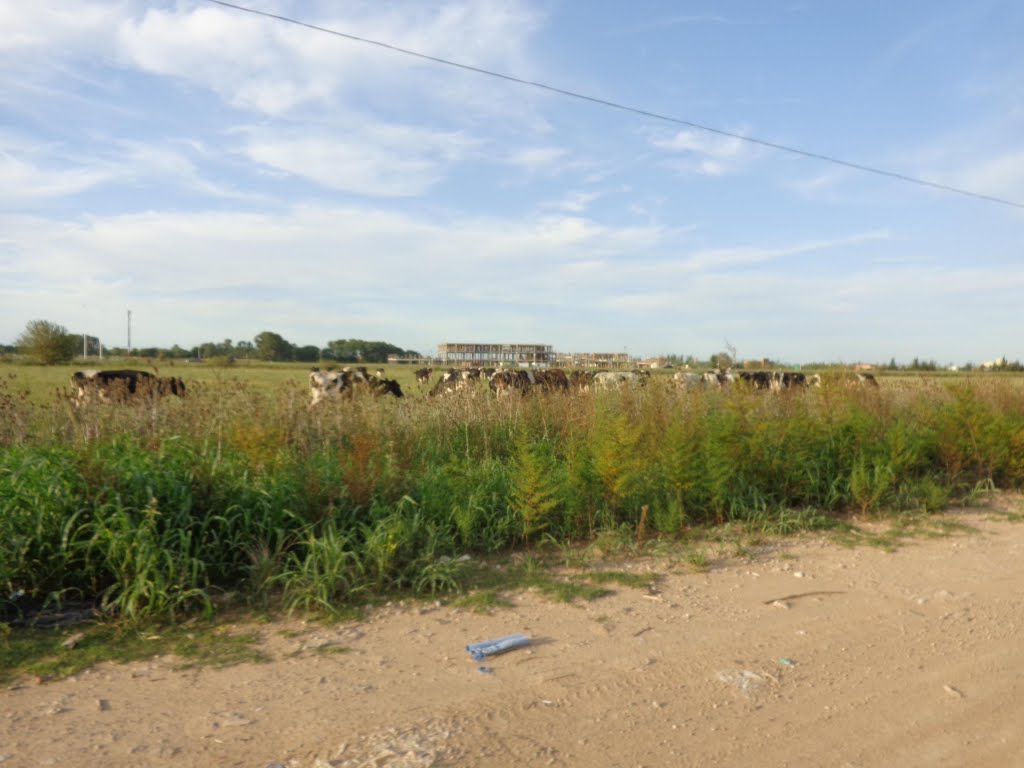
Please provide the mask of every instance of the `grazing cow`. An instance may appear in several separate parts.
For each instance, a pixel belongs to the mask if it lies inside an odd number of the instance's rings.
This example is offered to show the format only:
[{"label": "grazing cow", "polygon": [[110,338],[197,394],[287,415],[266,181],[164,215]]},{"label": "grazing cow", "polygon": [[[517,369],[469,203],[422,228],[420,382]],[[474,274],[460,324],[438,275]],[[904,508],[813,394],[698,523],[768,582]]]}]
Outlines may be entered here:
[{"label": "grazing cow", "polygon": [[399,398],[404,396],[398,381],[380,376],[369,381],[368,384],[371,392],[378,396],[387,394]]},{"label": "grazing cow", "polygon": [[434,385],[429,392],[429,396],[450,395],[465,392],[473,393],[475,384],[480,380],[480,368],[461,369],[449,368]]},{"label": "grazing cow", "polygon": [[535,384],[543,391],[548,392],[568,392],[570,387],[569,379],[563,370],[559,369],[549,369],[538,371],[534,373]]},{"label": "grazing cow", "polygon": [[856,372],[856,379],[857,383],[865,386],[877,388],[879,384],[875,376],[872,373]]},{"label": "grazing cow", "polygon": [[704,383],[712,386],[721,387],[734,383],[736,377],[730,369],[717,369],[719,370],[708,371],[702,374]]},{"label": "grazing cow", "polygon": [[104,402],[125,402],[137,394],[141,396],[161,396],[169,394],[184,396],[186,388],[182,379],[174,377],[159,377],[146,371],[130,370],[86,370],[73,373],[71,378],[76,390],[76,405],[81,405],[90,400],[94,399]]},{"label": "grazing cow", "polygon": [[808,380],[806,375],[800,372],[784,372],[778,371],[773,374],[773,389],[780,390],[786,390],[800,388],[806,388],[808,384]]},{"label": "grazing cow", "polygon": [[648,378],[635,371],[602,371],[594,374],[593,384],[598,388],[603,389],[619,389],[625,386],[634,385],[644,385]]},{"label": "grazing cow", "polygon": [[537,380],[533,372],[524,370],[497,370],[489,379],[489,387],[495,394],[499,398],[513,394],[525,394]]},{"label": "grazing cow", "polygon": [[376,395],[390,394],[396,397],[404,397],[398,381],[384,378],[367,377],[358,370],[328,371],[322,372],[315,370],[310,372],[309,377],[311,396],[311,407],[324,400],[339,397],[350,398],[358,392],[363,391]]},{"label": "grazing cow", "polygon": [[741,381],[757,390],[765,390],[772,389],[775,377],[772,373],[764,371],[740,371],[739,376]]},{"label": "grazing cow", "polygon": [[683,389],[693,389],[701,387],[706,383],[702,374],[685,371],[678,371],[673,376],[673,380],[676,386]]},{"label": "grazing cow", "polygon": [[415,372],[416,382],[419,387],[424,387],[429,383],[434,371],[432,367],[419,369]]},{"label": "grazing cow", "polygon": [[346,370],[340,371],[320,371],[314,368],[309,375],[309,380],[311,395],[311,405],[315,405],[322,400],[339,396],[342,392],[351,389],[351,372]]},{"label": "grazing cow", "polygon": [[571,389],[579,393],[589,392],[594,381],[595,372],[590,371],[573,370],[568,375],[568,380]]}]

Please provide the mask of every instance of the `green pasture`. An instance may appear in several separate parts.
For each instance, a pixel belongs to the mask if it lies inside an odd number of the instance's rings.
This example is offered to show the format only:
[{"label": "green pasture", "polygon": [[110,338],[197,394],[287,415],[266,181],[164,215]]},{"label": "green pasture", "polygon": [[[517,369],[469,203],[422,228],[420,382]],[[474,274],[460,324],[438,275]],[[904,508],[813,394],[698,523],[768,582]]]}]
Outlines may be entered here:
[{"label": "green pasture", "polygon": [[[37,404],[51,401],[59,391],[71,389],[71,377],[74,371],[92,369],[126,369],[143,370],[163,376],[181,377],[189,388],[194,384],[229,387],[233,383],[242,382],[258,391],[268,393],[280,389],[297,386],[308,391],[308,375],[312,365],[304,363],[268,363],[242,360],[230,365],[211,363],[186,363],[182,361],[149,361],[131,358],[125,359],[108,359],[100,360],[91,359],[66,365],[47,366],[20,364],[0,364],[0,376],[5,377],[13,390],[28,397]],[[367,369],[371,372],[383,367],[387,377],[398,381],[406,395],[416,396],[420,393],[415,381],[415,367],[406,365],[369,365]],[[339,370],[343,365],[335,364]]]},{"label": "green pasture", "polygon": [[[57,392],[69,388],[71,372],[89,365],[54,367],[3,365],[0,377],[0,625],[23,609],[57,601],[94,601],[110,616],[131,622],[213,612],[224,604],[330,613],[387,595],[452,593],[479,583],[479,573],[465,563],[543,547],[570,558],[577,548],[630,540],[639,546],[687,542],[697,530],[736,529],[764,536],[840,526],[848,514],[920,516],[996,488],[1024,488],[1024,377],[1008,374],[883,377],[879,388],[851,387],[826,374],[823,387],[785,393],[754,392],[742,387],[688,391],[672,386],[670,372],[657,372],[649,386],[619,391],[495,398],[484,395],[430,399],[417,393],[411,366],[386,369],[412,396],[401,399],[363,395],[310,409],[307,365],[164,364],[158,373],[183,377],[189,397],[72,408]],[[107,361],[109,367],[145,368],[137,362]],[[689,561],[696,567],[707,559],[695,551]]]}]

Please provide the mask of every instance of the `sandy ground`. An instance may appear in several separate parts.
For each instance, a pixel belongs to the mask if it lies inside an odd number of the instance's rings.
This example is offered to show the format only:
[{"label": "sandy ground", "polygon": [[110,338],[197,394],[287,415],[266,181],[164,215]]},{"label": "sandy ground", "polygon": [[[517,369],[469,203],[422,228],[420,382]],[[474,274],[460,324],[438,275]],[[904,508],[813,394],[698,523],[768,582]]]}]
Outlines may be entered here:
[{"label": "sandy ground", "polygon": [[[69,680],[39,685],[29,682],[0,692],[0,766],[182,766],[324,768],[328,766],[825,766],[1024,766],[1024,526],[978,511],[955,516],[977,531],[944,538],[918,538],[892,554],[870,547],[844,548],[819,538],[783,543],[744,561],[716,564],[706,573],[678,571],[661,577],[656,594],[627,588],[589,604],[557,604],[529,592],[514,597],[515,606],[485,615],[432,604],[390,606],[355,624],[262,626],[272,663],[177,672],[174,659],[98,667]],[[517,631],[532,637],[532,646],[474,664],[464,645]],[[1002,497],[1002,508],[1024,511],[1021,499]],[[658,570],[665,564],[633,561],[629,568]]]}]

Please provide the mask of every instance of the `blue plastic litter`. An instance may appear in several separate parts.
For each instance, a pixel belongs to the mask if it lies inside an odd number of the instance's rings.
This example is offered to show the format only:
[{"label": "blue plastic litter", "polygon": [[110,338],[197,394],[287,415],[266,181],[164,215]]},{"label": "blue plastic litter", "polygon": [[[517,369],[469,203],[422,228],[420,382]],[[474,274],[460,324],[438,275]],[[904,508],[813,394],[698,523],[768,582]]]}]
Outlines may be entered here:
[{"label": "blue plastic litter", "polygon": [[529,637],[523,634],[514,634],[492,640],[469,644],[465,647],[474,661],[482,661],[485,657],[499,654],[529,645],[530,641]]},{"label": "blue plastic litter", "polygon": [[480,666],[476,669],[482,674],[494,674],[494,668],[487,666]]}]

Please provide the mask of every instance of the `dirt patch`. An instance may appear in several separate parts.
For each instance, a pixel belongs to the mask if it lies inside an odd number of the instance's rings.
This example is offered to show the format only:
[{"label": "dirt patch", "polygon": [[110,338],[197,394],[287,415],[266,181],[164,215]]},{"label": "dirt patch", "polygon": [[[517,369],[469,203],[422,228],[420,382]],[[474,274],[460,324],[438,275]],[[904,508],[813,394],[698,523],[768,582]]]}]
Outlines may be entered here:
[{"label": "dirt patch", "polygon": [[[387,606],[360,622],[329,626],[295,623],[260,626],[272,663],[175,671],[173,659],[97,667],[68,680],[42,685],[24,684],[0,692],[0,767],[53,765],[315,767],[474,765],[637,766],[685,765],[1008,766],[1024,755],[1024,674],[1020,646],[1024,608],[1024,525],[988,511],[952,516],[973,530],[938,538],[915,537],[893,552],[870,546],[847,548],[820,538],[788,543],[761,555],[702,573],[667,573],[655,591],[625,588],[592,603],[560,604],[526,591],[489,615],[433,604]],[[466,644],[518,632],[531,636],[531,646],[480,662],[470,660]],[[1020,498],[1002,497],[1002,511],[1021,512]],[[660,563],[635,562],[633,568],[661,570]]]}]

